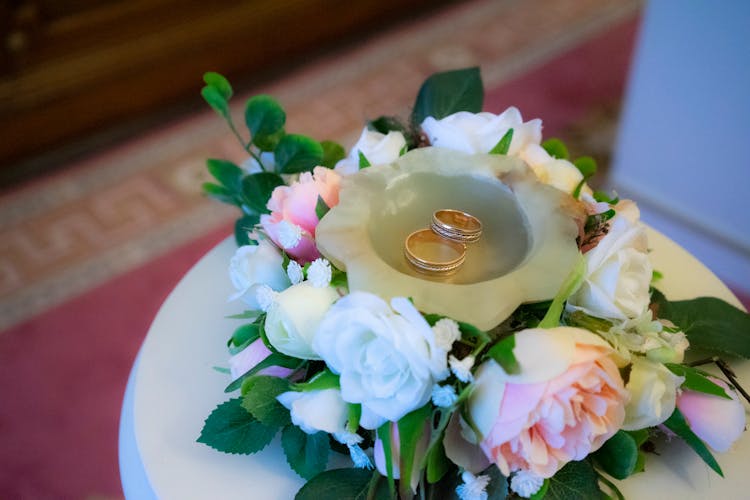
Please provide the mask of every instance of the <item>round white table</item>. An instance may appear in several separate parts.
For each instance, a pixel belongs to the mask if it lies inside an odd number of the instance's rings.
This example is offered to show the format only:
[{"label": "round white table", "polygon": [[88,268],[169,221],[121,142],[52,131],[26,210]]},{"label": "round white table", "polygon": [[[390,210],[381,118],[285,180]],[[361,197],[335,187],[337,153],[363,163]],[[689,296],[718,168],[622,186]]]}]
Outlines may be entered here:
[{"label": "round white table", "polygon": [[[204,256],[187,274],[164,303],[151,326],[130,376],[124,400],[120,425],[120,470],[126,498],[142,500],[238,499],[291,499],[304,482],[288,468],[277,439],[261,452],[251,456],[223,454],[196,442],[205,419],[215,406],[231,397],[223,392],[229,377],[212,368],[227,366],[226,340],[239,323],[225,317],[242,311],[240,303],[228,303],[227,298],[233,290],[227,276],[227,266],[235,248],[232,239],[227,239]],[[750,436],[744,435],[729,453],[715,455],[726,475],[724,480],[708,469],[698,457],[681,442],[677,441],[648,460],[646,472],[618,484],[627,499],[663,499],[747,498],[750,487]],[[665,275],[660,287],[672,301],[712,294],[741,307],[736,298],[710,271],[673,242],[655,231],[648,231],[654,267]],[[741,381],[750,386],[750,361],[738,361],[732,364]]]}]

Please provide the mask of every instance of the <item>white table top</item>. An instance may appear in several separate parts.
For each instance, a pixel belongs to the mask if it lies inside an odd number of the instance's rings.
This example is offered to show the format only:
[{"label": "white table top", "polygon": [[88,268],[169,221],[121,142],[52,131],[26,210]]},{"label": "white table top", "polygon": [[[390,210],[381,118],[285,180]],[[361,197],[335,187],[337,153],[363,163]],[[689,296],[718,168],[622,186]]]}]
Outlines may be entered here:
[{"label": "white table top", "polygon": [[[304,482],[288,468],[277,439],[263,451],[253,456],[223,454],[196,442],[206,417],[216,405],[231,397],[222,391],[228,383],[227,376],[214,370],[214,366],[227,366],[226,340],[239,323],[224,317],[242,311],[241,304],[226,302],[233,290],[227,276],[228,262],[235,249],[233,240],[227,239],[212,250],[186,275],[162,306],[144,342],[130,380],[123,407],[120,441],[121,474],[126,497],[132,499],[188,500],[193,499],[291,499]],[[647,471],[619,485],[628,499],[654,499],[673,498],[690,499],[746,497],[750,489],[750,475],[746,466],[750,461],[750,436],[745,435],[731,452],[716,455],[726,477],[722,479],[707,468],[700,459],[681,442],[674,442],[647,462]],[[705,295],[717,296],[739,306],[737,299],[710,271],[678,246],[659,233],[649,231],[653,266],[666,276],[660,286],[670,299],[676,300]],[[732,363],[740,379],[750,385],[750,361]]]}]

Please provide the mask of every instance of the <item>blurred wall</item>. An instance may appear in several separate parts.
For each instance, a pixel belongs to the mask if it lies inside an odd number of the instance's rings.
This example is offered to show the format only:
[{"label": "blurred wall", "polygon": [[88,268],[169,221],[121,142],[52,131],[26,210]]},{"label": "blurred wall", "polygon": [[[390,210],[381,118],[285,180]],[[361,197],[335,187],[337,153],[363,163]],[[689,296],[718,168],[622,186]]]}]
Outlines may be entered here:
[{"label": "blurred wall", "polygon": [[750,56],[750,2],[745,0],[715,2],[707,1],[653,0],[646,7],[626,98],[610,181],[620,194],[636,200],[641,208],[642,219],[686,248],[729,284],[746,291],[750,290],[750,217],[747,206],[750,195]]}]

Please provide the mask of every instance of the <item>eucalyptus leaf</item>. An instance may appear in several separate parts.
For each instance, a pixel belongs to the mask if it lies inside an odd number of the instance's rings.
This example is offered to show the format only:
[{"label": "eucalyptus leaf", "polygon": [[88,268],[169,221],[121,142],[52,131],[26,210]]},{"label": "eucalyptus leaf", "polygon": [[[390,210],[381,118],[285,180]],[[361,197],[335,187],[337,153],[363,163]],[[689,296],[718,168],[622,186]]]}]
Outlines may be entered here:
[{"label": "eucalyptus leaf", "polygon": [[639,448],[637,443],[633,436],[624,431],[620,430],[602,445],[592,456],[596,464],[605,472],[611,476],[619,480],[623,480],[635,472],[638,461],[639,452]]},{"label": "eucalyptus leaf", "polygon": [[204,99],[214,111],[227,120],[229,120],[229,109],[227,101],[220,90],[212,86],[206,86],[201,89],[201,94]]},{"label": "eucalyptus leaf", "polygon": [[206,161],[208,172],[224,186],[233,193],[241,193],[242,189],[242,180],[245,175],[244,171],[238,166],[231,161],[220,159],[209,159]]},{"label": "eucalyptus leaf", "polygon": [[547,152],[549,154],[555,158],[560,159],[566,159],[570,156],[567,148],[565,144],[559,139],[555,138],[551,138],[544,141],[541,145]]},{"label": "eucalyptus leaf", "polygon": [[546,500],[565,500],[598,499],[602,498],[602,493],[599,488],[597,482],[597,475],[590,463],[586,460],[569,462],[553,476],[549,480],[549,487],[544,498]]},{"label": "eucalyptus leaf", "polygon": [[676,375],[684,377],[685,379],[681,387],[685,389],[717,396],[726,399],[732,399],[723,388],[712,381],[705,375],[695,368],[689,366],[673,363],[665,363],[665,366]]},{"label": "eucalyptus leaf", "polygon": [[718,463],[702,440],[691,430],[684,416],[677,407],[674,411],[675,412],[662,424],[679,437],[699,455],[707,465],[719,475],[723,477],[723,473]]},{"label": "eucalyptus leaf", "polygon": [[657,310],[656,315],[660,318],[669,320],[684,331],[692,347],[702,349],[716,353],[725,353],[750,359],[750,315],[720,299],[712,297],[702,297],[690,300],[670,301],[660,292],[654,289],[652,293],[652,302]]},{"label": "eucalyptus leaf", "polygon": [[206,84],[207,85],[216,89],[227,102],[233,96],[233,90],[228,80],[222,75],[216,72],[208,72],[203,75],[203,79]]},{"label": "eucalyptus leaf", "polygon": [[269,426],[281,427],[291,423],[289,410],[278,401],[276,397],[290,389],[290,384],[288,380],[278,377],[258,375],[248,378],[242,387],[247,390],[243,397],[242,406],[261,422]]},{"label": "eucalyptus leaf", "polygon": [[316,166],[322,165],[324,151],[320,143],[306,136],[294,134],[286,134],[279,142],[275,150],[275,159],[278,170],[282,173],[289,174],[310,171]]},{"label": "eucalyptus leaf", "polygon": [[429,116],[439,119],[460,111],[465,111],[477,113],[482,110],[484,94],[480,71],[478,67],[436,73],[429,77],[422,85],[419,91],[411,117],[413,125],[419,125]]},{"label": "eucalyptus leaf", "polygon": [[242,192],[245,203],[253,210],[259,213],[268,213],[269,211],[266,206],[274,189],[279,186],[284,185],[283,179],[277,174],[266,172],[261,172],[245,176],[242,183]]},{"label": "eucalyptus leaf", "polygon": [[322,472],[311,479],[296,493],[295,500],[322,500],[326,499],[347,500],[387,500],[391,498],[387,488],[380,488],[379,474],[366,469],[352,468],[335,469]]},{"label": "eucalyptus leaf", "polygon": [[321,161],[321,165],[332,169],[335,167],[338,162],[346,157],[346,152],[343,146],[336,142],[328,140],[325,140],[320,143],[323,150],[323,156]]},{"label": "eucalyptus leaf", "polygon": [[247,127],[250,132],[254,142],[259,137],[265,137],[274,135],[283,130],[286,120],[286,113],[276,99],[268,95],[256,95],[248,100],[245,107],[245,122]]},{"label": "eucalyptus leaf", "polygon": [[207,445],[219,451],[231,454],[251,454],[260,451],[270,443],[278,430],[274,427],[266,426],[260,422],[241,406],[242,398],[235,398],[217,406],[205,421],[201,434],[197,441]]},{"label": "eucalyptus leaf", "polygon": [[306,479],[311,479],[325,470],[328,460],[330,449],[328,434],[322,431],[314,434],[307,434],[295,425],[289,424],[282,431],[281,442],[288,464],[297,474]]}]

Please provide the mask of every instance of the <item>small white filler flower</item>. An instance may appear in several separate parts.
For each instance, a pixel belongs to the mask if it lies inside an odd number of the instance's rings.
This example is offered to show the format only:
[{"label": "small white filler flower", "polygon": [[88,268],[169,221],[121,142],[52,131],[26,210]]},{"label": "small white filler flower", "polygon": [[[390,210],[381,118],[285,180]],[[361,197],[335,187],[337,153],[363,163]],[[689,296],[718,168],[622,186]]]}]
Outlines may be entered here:
[{"label": "small white filler flower", "polygon": [[308,279],[315,288],[323,288],[329,286],[332,278],[332,271],[330,263],[327,259],[319,258],[311,263],[307,273]]},{"label": "small white filler flower", "polygon": [[544,483],[544,479],[529,471],[525,470],[519,470],[512,475],[510,482],[510,489],[523,498],[528,498],[537,493]]},{"label": "small white filler flower", "polygon": [[301,227],[286,220],[282,220],[278,225],[278,232],[279,242],[284,249],[288,249],[296,247],[299,243],[302,237],[302,229]]},{"label": "small white filler flower", "polygon": [[431,397],[432,401],[436,406],[446,408],[452,406],[457,401],[458,397],[453,387],[449,385],[443,386],[436,384],[433,388]]},{"label": "small white filler flower", "polygon": [[489,497],[486,491],[485,491],[490,481],[489,476],[485,475],[474,476],[470,471],[464,471],[462,475],[462,480],[465,482],[456,488],[456,492],[461,500],[485,500]]},{"label": "small white filler flower", "polygon": [[296,285],[304,280],[304,275],[303,270],[299,263],[293,260],[288,263],[286,271],[290,281],[292,285]]},{"label": "small white filler flower", "polygon": [[449,365],[451,370],[458,379],[463,382],[469,382],[473,381],[473,376],[470,369],[474,366],[475,360],[474,356],[470,355],[460,360],[451,354],[449,357]]},{"label": "small white filler flower", "polygon": [[446,318],[441,318],[432,328],[434,333],[437,346],[447,352],[451,350],[452,344],[461,337],[458,323],[452,319]]},{"label": "small white filler flower", "polygon": [[267,285],[261,285],[256,291],[256,300],[259,306],[262,311],[267,312],[270,307],[274,302],[279,293],[275,291]]}]

